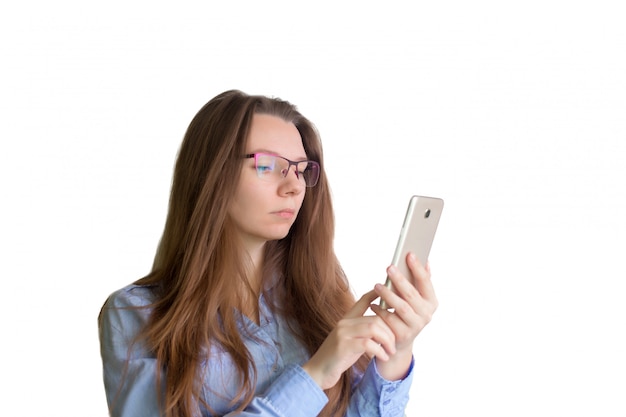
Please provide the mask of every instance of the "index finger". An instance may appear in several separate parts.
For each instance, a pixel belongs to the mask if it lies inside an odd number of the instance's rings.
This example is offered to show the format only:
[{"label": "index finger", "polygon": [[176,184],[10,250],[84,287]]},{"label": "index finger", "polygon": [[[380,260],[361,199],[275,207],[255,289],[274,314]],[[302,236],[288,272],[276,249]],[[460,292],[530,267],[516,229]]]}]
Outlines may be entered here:
[{"label": "index finger", "polygon": [[370,305],[378,296],[374,290],[371,290],[363,295],[348,312],[345,316],[345,318],[357,318],[363,316],[370,306]]},{"label": "index finger", "polygon": [[435,300],[436,296],[432,282],[430,278],[431,274],[429,265],[424,266],[420,262],[413,254],[409,254],[407,258],[407,262],[415,281],[415,286],[422,297],[427,300]]}]

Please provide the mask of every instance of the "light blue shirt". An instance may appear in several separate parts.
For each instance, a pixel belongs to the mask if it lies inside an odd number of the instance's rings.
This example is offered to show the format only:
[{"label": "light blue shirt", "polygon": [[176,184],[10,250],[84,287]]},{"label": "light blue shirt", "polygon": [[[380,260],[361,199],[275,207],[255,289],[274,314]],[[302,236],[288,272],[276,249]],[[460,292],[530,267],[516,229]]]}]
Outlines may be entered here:
[{"label": "light blue shirt", "polygon": [[[284,318],[271,312],[262,296],[259,301],[259,325],[243,316],[240,325],[241,334],[256,366],[257,374],[256,396],[243,412],[236,414],[231,412],[238,407],[229,403],[240,387],[234,372],[235,368],[229,355],[215,347],[204,363],[203,398],[213,410],[214,414],[205,409],[201,410],[203,417],[225,416],[290,417],[316,417],[328,400],[325,394],[301,367],[310,356],[291,331]],[[155,299],[150,288],[132,285],[117,291],[110,296],[102,310],[100,336],[104,383],[110,412],[113,417],[157,417],[161,415],[156,382],[159,369],[153,354],[140,342],[133,343],[136,336],[147,324],[151,310],[147,308],[135,308],[150,305]],[[380,376],[373,359],[364,373],[357,375],[346,417],[403,416],[408,399],[413,372],[413,362],[406,378],[400,381],[388,381]]]}]

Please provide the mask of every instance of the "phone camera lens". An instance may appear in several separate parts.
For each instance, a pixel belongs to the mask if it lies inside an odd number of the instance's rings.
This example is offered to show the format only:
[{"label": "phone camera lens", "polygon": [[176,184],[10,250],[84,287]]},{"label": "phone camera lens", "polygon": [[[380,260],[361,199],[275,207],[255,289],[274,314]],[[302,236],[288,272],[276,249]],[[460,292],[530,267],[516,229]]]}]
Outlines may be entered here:
[{"label": "phone camera lens", "polygon": [[429,218],[430,214],[431,214],[431,210],[429,209],[428,208],[425,212],[424,216],[425,218]]}]

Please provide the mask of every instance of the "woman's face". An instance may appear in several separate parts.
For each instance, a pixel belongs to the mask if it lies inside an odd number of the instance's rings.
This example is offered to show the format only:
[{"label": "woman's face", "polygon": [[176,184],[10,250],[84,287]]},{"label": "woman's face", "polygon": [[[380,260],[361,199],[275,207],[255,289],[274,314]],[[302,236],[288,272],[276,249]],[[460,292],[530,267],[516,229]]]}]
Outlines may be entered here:
[{"label": "woman's face", "polygon": [[[306,185],[295,175],[296,166],[291,166],[286,177],[275,180],[260,178],[255,167],[255,158],[244,159],[241,177],[229,211],[230,216],[243,239],[245,245],[250,248],[261,245],[268,241],[282,239],[287,235],[299,212],[305,195]],[[293,161],[299,161],[307,159],[300,134],[293,123],[286,122],[279,117],[263,114],[254,114],[246,146],[246,155],[260,152],[278,155]]]}]

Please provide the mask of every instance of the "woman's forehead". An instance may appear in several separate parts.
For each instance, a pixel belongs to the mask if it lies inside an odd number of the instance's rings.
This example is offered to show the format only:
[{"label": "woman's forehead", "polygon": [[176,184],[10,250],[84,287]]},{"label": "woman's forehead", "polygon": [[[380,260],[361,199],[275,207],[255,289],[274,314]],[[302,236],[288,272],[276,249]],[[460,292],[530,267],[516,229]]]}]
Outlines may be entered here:
[{"label": "woman's forehead", "polygon": [[271,153],[286,157],[293,160],[306,159],[306,154],[299,131],[293,123],[285,121],[279,117],[265,114],[254,114],[247,140],[246,153],[263,152]]}]

